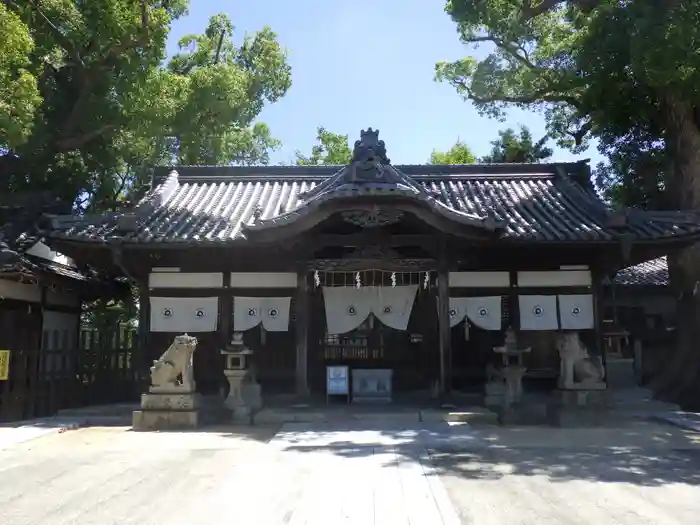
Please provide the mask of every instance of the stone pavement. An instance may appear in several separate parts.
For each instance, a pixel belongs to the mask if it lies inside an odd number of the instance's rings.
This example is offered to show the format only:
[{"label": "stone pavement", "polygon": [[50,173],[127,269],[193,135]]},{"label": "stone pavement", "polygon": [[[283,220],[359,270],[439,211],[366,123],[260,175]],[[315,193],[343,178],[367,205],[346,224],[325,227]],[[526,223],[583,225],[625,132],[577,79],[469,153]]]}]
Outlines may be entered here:
[{"label": "stone pavement", "polygon": [[697,525],[700,512],[700,436],[675,427],[638,421],[616,429],[483,428],[476,430],[466,425],[430,424],[404,425],[354,422],[343,424],[294,423],[282,427],[214,428],[202,432],[136,433],[126,428],[84,428],[14,445],[0,452],[0,504],[2,525],[132,524],[147,525],[289,524],[294,525],[377,524],[428,525],[507,524],[567,525],[612,524]]},{"label": "stone pavement", "polygon": [[[390,425],[374,427],[296,427],[288,424],[272,439],[274,431],[260,427],[176,433],[133,433],[124,428],[86,428],[19,444],[0,453],[0,503],[3,525],[54,524],[151,524],[166,525],[226,524],[234,521],[249,524],[333,525],[342,523],[362,525],[427,523],[459,525],[457,514],[425,456],[424,443],[457,442],[461,437],[447,428],[395,428]],[[465,443],[473,441],[466,429],[463,433]]]},{"label": "stone pavement", "polygon": [[11,446],[38,438],[71,430],[86,426],[119,426],[130,425],[133,410],[137,409],[139,404],[126,403],[122,404],[100,405],[75,409],[61,410],[57,416],[0,424],[0,451]]},{"label": "stone pavement", "polygon": [[0,451],[11,446],[38,438],[78,428],[82,422],[69,418],[47,418],[45,419],[40,419],[0,425]]},{"label": "stone pavement", "polygon": [[680,427],[700,433],[700,414],[680,411],[661,413],[654,416],[654,418]]}]

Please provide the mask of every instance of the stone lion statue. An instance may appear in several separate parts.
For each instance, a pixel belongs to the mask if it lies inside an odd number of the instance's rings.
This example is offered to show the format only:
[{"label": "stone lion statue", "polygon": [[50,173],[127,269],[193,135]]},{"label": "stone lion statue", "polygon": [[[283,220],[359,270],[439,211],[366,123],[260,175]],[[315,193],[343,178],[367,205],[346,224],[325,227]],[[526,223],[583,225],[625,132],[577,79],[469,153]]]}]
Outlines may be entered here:
[{"label": "stone lion statue", "polygon": [[195,386],[193,375],[193,355],[197,345],[197,338],[184,334],[175,337],[173,342],[157,361],[156,359],[153,365],[150,369],[151,375],[151,386],[160,389],[171,387],[178,390],[194,391]]},{"label": "stone lion statue", "polygon": [[561,360],[559,382],[559,387],[563,389],[596,389],[605,388],[605,371],[600,356],[591,357],[577,332],[567,332],[559,335],[556,345]]}]

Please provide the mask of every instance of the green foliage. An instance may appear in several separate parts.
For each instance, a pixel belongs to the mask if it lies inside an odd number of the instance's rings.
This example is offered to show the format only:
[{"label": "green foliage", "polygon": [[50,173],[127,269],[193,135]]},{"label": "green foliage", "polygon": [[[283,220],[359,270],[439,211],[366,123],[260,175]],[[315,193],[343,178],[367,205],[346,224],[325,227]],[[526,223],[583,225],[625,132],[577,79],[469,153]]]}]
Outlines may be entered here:
[{"label": "green foliage", "polygon": [[29,55],[34,47],[34,43],[29,32],[29,28],[25,25],[17,14],[8,10],[4,4],[0,3],[0,58],[0,144],[5,144],[10,147],[14,147],[25,142],[30,134],[36,109],[41,102],[36,76],[26,69],[30,65]]},{"label": "green foliage", "polygon": [[548,137],[546,136],[535,142],[529,129],[525,126],[521,126],[519,135],[512,128],[508,128],[499,132],[499,138],[491,142],[492,148],[490,154],[479,159],[479,163],[537,163],[549,159],[553,154],[553,150],[546,146]]},{"label": "green foliage", "polygon": [[309,156],[304,156],[299,150],[295,154],[295,161],[297,165],[345,165],[350,163],[352,159],[352,149],[350,148],[348,135],[343,135],[330,132],[321,126],[317,128],[317,142],[312,148]]},{"label": "green foliage", "polygon": [[429,164],[476,164],[476,158],[468,146],[463,141],[458,140],[448,151],[444,152],[433,150],[430,157]]},{"label": "green foliage", "polygon": [[[138,198],[152,165],[176,162],[195,164],[268,163],[270,150],[280,146],[266,125],[254,122],[265,105],[279,100],[291,86],[291,74],[286,55],[269,27],[243,38],[241,45],[234,44],[234,26],[226,15],[214,15],[202,35],[186,35],[180,42],[179,53],[166,63],[165,45],[171,23],[186,12],[187,0],[41,0],[9,0],[0,12],[1,17],[13,23],[0,23],[5,31],[0,56],[0,100],[6,100],[4,93],[21,79],[27,86],[20,102],[9,104],[20,117],[12,119],[13,128],[7,124],[5,106],[0,102],[0,149],[7,150],[0,163],[9,191],[49,189],[58,197],[98,210],[119,208],[122,202]],[[39,94],[31,94],[31,79],[35,80]]]},{"label": "green foliage", "polygon": [[[441,62],[436,65],[436,80],[450,83],[483,114],[502,118],[504,108],[513,107],[541,111],[546,119],[549,133],[559,145],[580,153],[587,145],[589,137],[596,136],[610,161],[599,173],[598,179],[610,197],[625,195],[623,201],[643,205],[655,196],[632,188],[615,190],[612,186],[637,182],[644,176],[644,188],[669,187],[668,181],[660,186],[649,171],[650,157],[658,159],[658,150],[672,148],[671,158],[686,157],[685,165],[690,166],[688,154],[700,144],[700,135],[696,121],[696,108],[700,102],[700,46],[700,3],[681,0],[620,2],[612,0],[476,0],[451,0],[446,3],[446,11],[456,23],[461,40],[471,46],[486,46],[487,56],[480,60],[472,56],[453,62]],[[690,206],[684,192],[675,194],[677,205]],[[700,204],[699,190],[691,192]],[[642,154],[630,155],[635,146]]]}]

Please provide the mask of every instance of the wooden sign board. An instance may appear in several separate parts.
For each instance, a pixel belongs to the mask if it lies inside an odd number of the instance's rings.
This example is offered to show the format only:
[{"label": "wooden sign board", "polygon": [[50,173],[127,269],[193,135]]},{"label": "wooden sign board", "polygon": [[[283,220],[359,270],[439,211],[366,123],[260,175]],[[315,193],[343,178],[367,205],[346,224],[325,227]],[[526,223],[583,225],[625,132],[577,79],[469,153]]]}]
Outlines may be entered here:
[{"label": "wooden sign board", "polygon": [[9,380],[9,373],[10,351],[8,350],[0,350],[0,380]]}]

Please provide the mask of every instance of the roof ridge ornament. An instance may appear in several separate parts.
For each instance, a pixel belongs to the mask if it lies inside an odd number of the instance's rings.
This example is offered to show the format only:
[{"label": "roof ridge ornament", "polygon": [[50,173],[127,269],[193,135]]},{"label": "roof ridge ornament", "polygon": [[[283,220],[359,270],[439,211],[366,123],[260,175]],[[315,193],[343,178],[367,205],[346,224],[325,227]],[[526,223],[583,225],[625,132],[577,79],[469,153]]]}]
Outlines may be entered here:
[{"label": "roof ridge ornament", "polygon": [[366,130],[361,130],[360,139],[355,141],[350,169],[352,182],[365,182],[380,181],[384,176],[384,166],[391,164],[388,158],[384,141],[379,139],[379,130],[373,130],[371,127]]},{"label": "roof ridge ornament", "polygon": [[352,162],[364,162],[373,158],[382,164],[391,164],[390,160],[387,156],[386,146],[384,141],[379,139],[379,130],[374,130],[370,127],[366,130],[361,130],[360,135],[360,139],[355,141],[353,151]]}]

